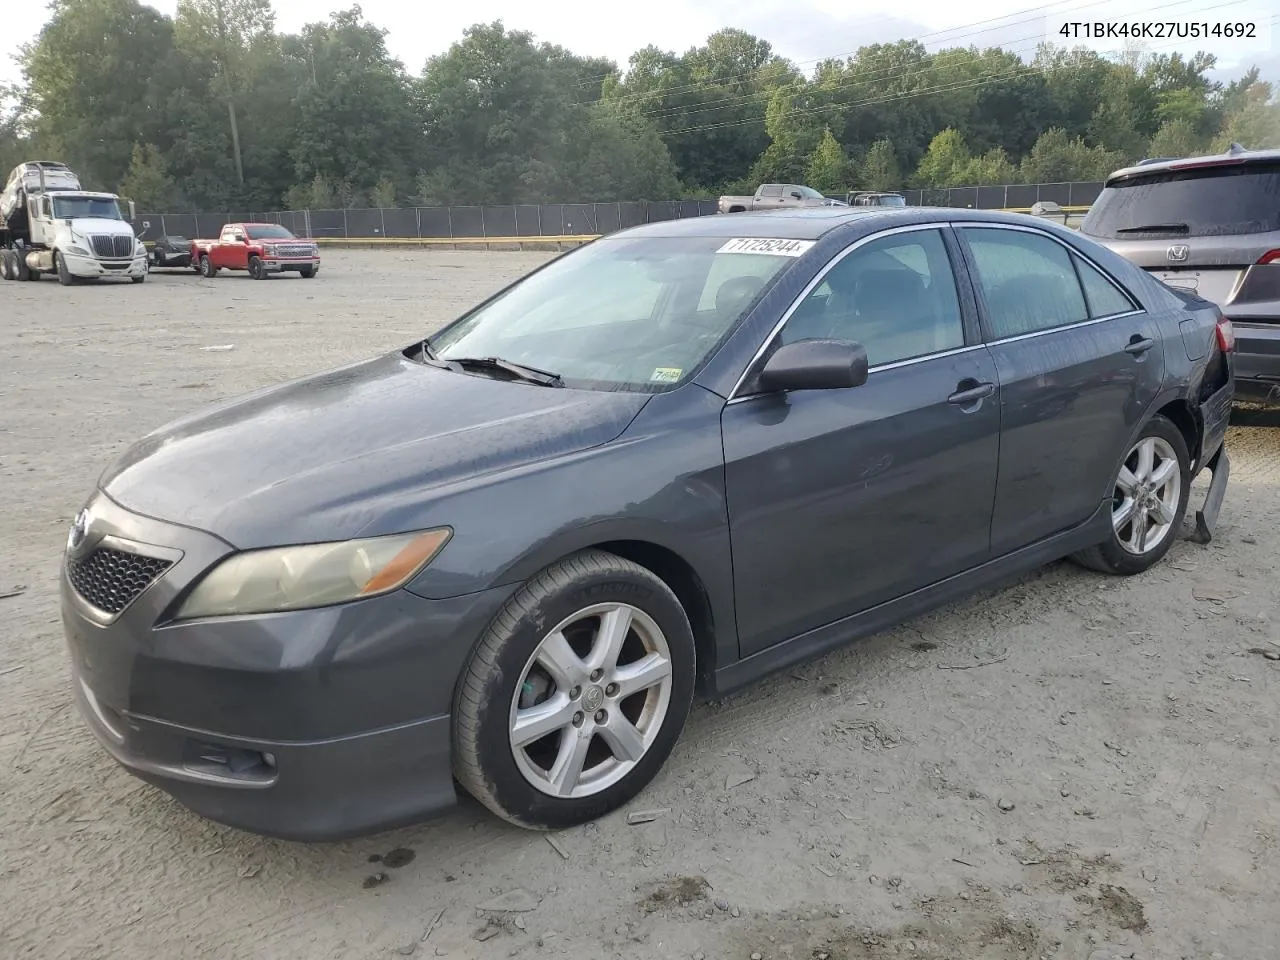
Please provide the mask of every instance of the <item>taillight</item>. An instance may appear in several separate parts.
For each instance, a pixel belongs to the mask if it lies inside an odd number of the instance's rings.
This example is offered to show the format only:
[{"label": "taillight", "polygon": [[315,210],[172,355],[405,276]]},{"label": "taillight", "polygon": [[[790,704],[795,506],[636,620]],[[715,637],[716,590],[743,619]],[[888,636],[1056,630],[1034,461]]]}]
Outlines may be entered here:
[{"label": "taillight", "polygon": [[1216,335],[1218,346],[1223,353],[1230,353],[1234,351],[1235,343],[1235,336],[1232,321],[1224,316],[1220,316],[1216,325]]},{"label": "taillight", "polygon": [[1280,247],[1264,253],[1261,258],[1257,261],[1257,265],[1265,265],[1280,262]]}]

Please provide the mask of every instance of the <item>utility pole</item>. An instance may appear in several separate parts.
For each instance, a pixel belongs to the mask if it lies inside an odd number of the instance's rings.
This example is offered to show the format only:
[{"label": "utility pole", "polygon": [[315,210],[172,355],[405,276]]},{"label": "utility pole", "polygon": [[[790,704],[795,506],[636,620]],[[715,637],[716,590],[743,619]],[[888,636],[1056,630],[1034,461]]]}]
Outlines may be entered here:
[{"label": "utility pole", "polygon": [[221,68],[225,90],[237,177],[241,188],[244,184],[244,178],[241,149],[234,100],[234,87],[231,74],[231,44],[229,40],[223,5],[223,0],[214,0],[219,40],[221,47]]}]

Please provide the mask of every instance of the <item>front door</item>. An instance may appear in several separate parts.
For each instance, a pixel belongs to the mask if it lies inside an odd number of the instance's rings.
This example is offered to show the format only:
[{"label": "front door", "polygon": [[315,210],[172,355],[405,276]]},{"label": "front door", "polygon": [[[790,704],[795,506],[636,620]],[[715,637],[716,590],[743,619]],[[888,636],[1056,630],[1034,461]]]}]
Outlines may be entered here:
[{"label": "front door", "polygon": [[992,551],[997,556],[1086,522],[1111,494],[1110,484],[1130,440],[1163,384],[1162,339],[1154,322],[1113,278],[1057,240],[1037,229],[1001,226],[967,226],[957,231],[965,242],[1001,387],[1003,428],[992,531]]},{"label": "front door", "polygon": [[867,383],[851,389],[806,391],[733,398],[725,407],[722,425],[740,651],[745,656],[964,570],[987,559],[999,443],[999,394],[994,363],[961,308],[952,265],[958,251],[947,243],[945,227],[897,230],[857,244],[836,259],[818,285],[802,301],[779,333],[779,342],[830,337],[859,341],[867,348],[871,369]]}]

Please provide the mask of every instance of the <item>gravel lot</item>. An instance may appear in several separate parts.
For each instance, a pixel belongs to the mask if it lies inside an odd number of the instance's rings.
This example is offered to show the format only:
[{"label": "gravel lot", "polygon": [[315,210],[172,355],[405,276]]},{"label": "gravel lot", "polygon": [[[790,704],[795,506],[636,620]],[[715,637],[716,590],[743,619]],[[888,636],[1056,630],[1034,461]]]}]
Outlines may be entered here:
[{"label": "gravel lot", "polygon": [[1242,414],[1229,439],[1235,468],[1217,539],[1206,548],[1182,541],[1152,574],[1111,580],[1062,564],[695,711],[672,761],[633,808],[664,811],[649,823],[628,826],[625,813],[551,838],[506,827],[469,802],[445,820],[359,841],[317,846],[268,841],[205,822],[115,767],[70,706],[54,586],[67,524],[111,456],[144,432],[209,401],[404,345],[546,257],[536,253],[332,251],[318,280],[153,274],[145,286],[0,283],[0,609],[6,628],[0,643],[0,957],[365,958],[396,956],[880,960],[884,958],[1268,958],[1280,942],[1280,787],[1273,761],[1280,738],[1278,605],[1280,422]]}]

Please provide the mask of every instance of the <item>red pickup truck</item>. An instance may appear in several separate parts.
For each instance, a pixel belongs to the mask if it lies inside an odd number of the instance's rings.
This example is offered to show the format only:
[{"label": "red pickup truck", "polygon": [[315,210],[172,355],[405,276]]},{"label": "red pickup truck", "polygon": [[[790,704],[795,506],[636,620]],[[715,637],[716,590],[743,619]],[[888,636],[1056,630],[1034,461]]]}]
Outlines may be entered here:
[{"label": "red pickup truck", "polygon": [[193,240],[191,244],[191,260],[193,267],[205,277],[212,278],[221,270],[247,270],[253,279],[266,279],[275,273],[295,271],[305,278],[312,278],[318,273],[320,265],[318,246],[314,241],[298,238],[281,225],[265,223],[229,223],[224,226],[217,240]]}]

